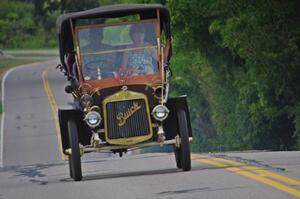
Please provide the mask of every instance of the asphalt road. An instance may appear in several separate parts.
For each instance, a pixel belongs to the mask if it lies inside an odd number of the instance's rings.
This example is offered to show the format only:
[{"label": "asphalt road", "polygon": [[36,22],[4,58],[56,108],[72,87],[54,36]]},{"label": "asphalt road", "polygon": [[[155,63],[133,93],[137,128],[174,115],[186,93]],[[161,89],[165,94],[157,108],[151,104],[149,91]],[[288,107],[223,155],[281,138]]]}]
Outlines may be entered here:
[{"label": "asphalt road", "polygon": [[0,170],[0,199],[46,199],[50,198],[73,199],[79,198],[130,199],[154,198],[161,199],[182,198],[195,199],[206,198],[239,199],[256,198],[273,199],[300,198],[300,152],[258,152],[236,153],[193,154],[192,168],[191,172],[183,172],[175,167],[174,155],[166,153],[127,155],[120,159],[117,155],[97,154],[86,154],[83,159],[83,181],[75,182],[69,178],[67,162],[62,160],[58,145],[58,140],[53,109],[49,104],[49,91],[46,95],[42,74],[49,84],[57,106],[68,104],[71,100],[70,96],[64,93],[65,79],[61,73],[55,69],[58,60],[48,62],[32,64],[18,68],[8,73],[5,78],[4,89],[4,104],[5,112],[0,139],[0,165],[4,166]]}]

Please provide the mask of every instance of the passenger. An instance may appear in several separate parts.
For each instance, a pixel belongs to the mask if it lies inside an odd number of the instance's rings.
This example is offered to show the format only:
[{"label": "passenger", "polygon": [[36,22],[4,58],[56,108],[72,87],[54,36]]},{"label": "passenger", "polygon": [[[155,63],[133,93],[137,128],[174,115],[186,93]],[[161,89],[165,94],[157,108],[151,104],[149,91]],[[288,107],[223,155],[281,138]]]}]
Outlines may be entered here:
[{"label": "passenger", "polygon": [[[149,74],[153,74],[156,70],[156,68],[152,61],[158,61],[157,54],[157,50],[154,48],[143,48],[145,49],[140,49],[134,50],[127,52],[124,53],[122,62],[121,67],[121,71],[124,71],[130,69],[133,76],[134,75]],[[128,47],[133,48],[135,48],[148,46],[151,44],[146,43],[145,40],[145,32],[144,28],[140,26],[142,25],[137,24],[132,26],[129,33],[129,34],[132,40],[133,44]]]}]

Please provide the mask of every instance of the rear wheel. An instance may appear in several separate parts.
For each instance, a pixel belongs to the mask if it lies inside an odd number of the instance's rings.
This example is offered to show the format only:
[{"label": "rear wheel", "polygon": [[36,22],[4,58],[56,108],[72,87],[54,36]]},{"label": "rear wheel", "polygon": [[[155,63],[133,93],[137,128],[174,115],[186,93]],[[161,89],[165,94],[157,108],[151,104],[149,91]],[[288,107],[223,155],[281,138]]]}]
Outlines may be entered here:
[{"label": "rear wheel", "polygon": [[181,110],[179,110],[177,114],[178,120],[179,134],[181,142],[179,147],[174,146],[175,157],[177,166],[178,168],[182,168],[183,171],[189,171],[191,168],[191,166],[190,149],[188,127],[186,115],[185,111]]},{"label": "rear wheel", "polygon": [[76,124],[74,120],[69,120],[68,123],[68,127],[69,143],[71,150],[71,155],[69,155],[68,159],[69,159],[70,177],[71,177],[76,181],[80,181],[82,178],[81,161],[79,144],[78,139],[78,133]]}]

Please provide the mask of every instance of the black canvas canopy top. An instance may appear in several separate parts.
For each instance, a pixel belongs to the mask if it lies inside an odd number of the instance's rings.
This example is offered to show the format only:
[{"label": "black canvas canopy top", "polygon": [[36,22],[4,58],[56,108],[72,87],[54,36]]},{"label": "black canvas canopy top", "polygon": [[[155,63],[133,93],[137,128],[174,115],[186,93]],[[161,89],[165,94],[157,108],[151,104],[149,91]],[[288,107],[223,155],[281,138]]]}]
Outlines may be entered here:
[{"label": "black canvas canopy top", "polygon": [[63,14],[58,17],[56,23],[56,30],[58,37],[59,43],[59,47],[61,63],[66,67],[64,58],[65,54],[74,49],[73,44],[71,27],[70,20],[74,24],[76,24],[76,20],[81,19],[104,18],[114,18],[137,14],[140,15],[140,19],[147,19],[156,18],[157,13],[157,9],[159,10],[161,23],[161,29],[165,31],[167,38],[171,38],[170,21],[170,16],[168,10],[163,6],[159,4],[117,4],[115,5],[105,6],[83,11]]}]

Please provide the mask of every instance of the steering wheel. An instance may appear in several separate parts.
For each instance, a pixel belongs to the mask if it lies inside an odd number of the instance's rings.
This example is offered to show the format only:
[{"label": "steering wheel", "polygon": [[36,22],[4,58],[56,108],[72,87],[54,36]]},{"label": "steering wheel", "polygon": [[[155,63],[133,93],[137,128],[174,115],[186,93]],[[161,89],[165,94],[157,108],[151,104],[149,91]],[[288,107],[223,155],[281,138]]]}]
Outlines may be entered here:
[{"label": "steering wheel", "polygon": [[97,60],[92,60],[84,64],[84,76],[86,80],[89,80],[94,79],[94,80],[98,79],[98,67],[100,70],[100,78],[103,79],[114,77],[113,72],[113,62],[109,60],[103,59],[95,59]]}]

